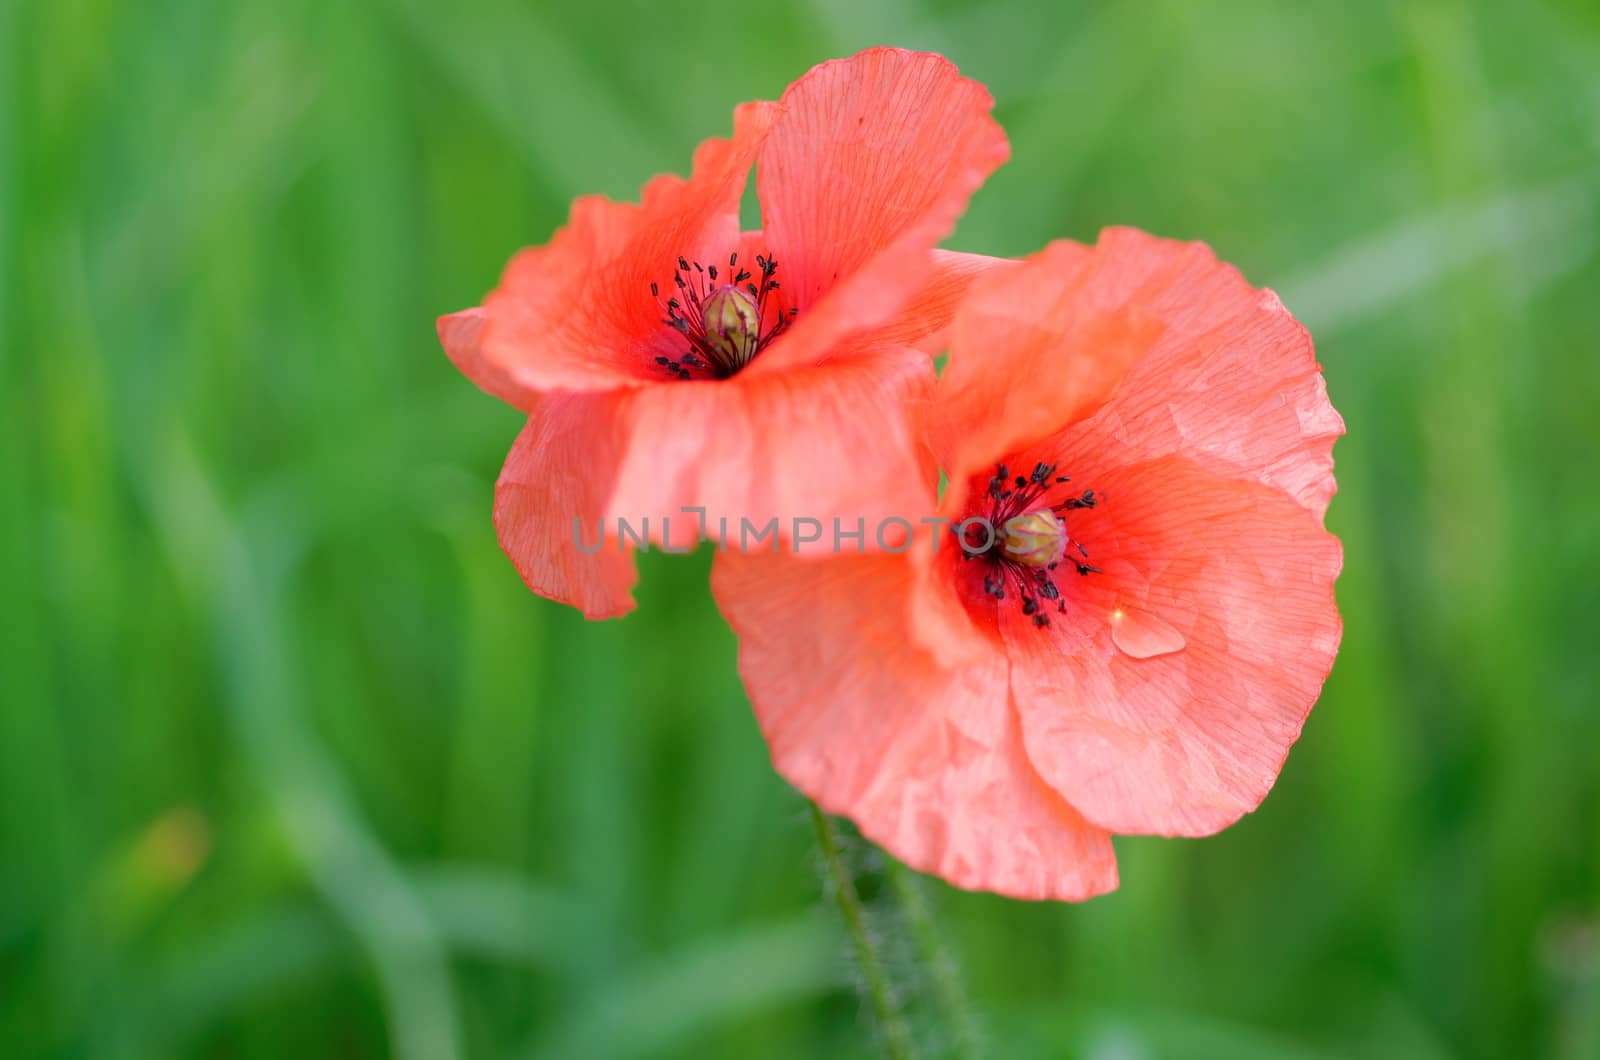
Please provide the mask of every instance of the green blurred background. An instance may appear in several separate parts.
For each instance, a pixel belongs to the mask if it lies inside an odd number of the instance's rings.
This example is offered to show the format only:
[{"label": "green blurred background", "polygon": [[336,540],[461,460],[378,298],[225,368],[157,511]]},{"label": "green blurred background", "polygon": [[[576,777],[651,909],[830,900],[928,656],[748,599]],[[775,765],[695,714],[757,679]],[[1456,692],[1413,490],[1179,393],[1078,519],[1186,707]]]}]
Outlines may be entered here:
[{"label": "green blurred background", "polygon": [[[519,418],[457,375],[435,345],[433,316],[477,302],[516,247],[544,240],[580,192],[632,197],[653,172],[684,169],[698,140],[726,133],[736,101],[773,97],[814,62],[882,41],[943,51],[995,92],[1014,158],[980,193],[950,245],[1014,255],[1115,222],[1208,242],[1307,321],[1347,425],[1330,524],[1346,543],[1344,652],[1275,793],[1258,813],[1209,841],[1121,840],[1122,890],[1084,906],[1030,905],[924,885],[972,994],[990,1057],[1600,1057],[1600,730],[1595,639],[1600,630],[1600,10],[1591,3],[1376,4],[936,2],[598,6],[341,0],[3,0],[0,9],[0,1053],[3,1057],[872,1057],[838,919],[821,898],[805,804],[772,773],[705,583],[707,558],[647,557],[635,616],[598,625],[527,593],[494,542],[490,488]],[[938,1012],[882,894],[871,901],[920,1025]],[[869,851],[854,850],[870,898],[883,883]],[[923,1027],[926,1056],[951,1039]]]}]

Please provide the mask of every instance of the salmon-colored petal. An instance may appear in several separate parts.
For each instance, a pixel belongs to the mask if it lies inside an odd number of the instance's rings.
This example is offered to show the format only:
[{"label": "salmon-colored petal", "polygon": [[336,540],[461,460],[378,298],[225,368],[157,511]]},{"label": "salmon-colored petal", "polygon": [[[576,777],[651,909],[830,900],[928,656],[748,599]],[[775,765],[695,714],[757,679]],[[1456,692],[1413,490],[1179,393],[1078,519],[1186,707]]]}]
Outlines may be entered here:
[{"label": "salmon-colored petal", "polygon": [[1068,523],[1102,573],[1062,581],[1065,610],[1041,630],[1012,607],[999,608],[1001,628],[1013,661],[1011,688],[1020,710],[1028,755],[1046,781],[1089,820],[1114,832],[1201,836],[1221,829],[1258,805],[1270,789],[1333,663],[1342,630],[1332,588],[1343,561],[1339,541],[1322,530],[1320,519],[1279,489],[1214,474],[1179,456],[1088,473],[1103,501],[1091,512],[1072,513]]},{"label": "salmon-colored petal", "polygon": [[[936,249],[927,253],[930,271],[892,318],[877,326],[841,339],[827,316],[800,315],[791,319],[779,343],[756,359],[747,370],[750,375],[780,374],[797,366],[845,358],[886,345],[908,346],[933,354],[946,348],[952,321],[974,283],[991,272],[1018,267],[1015,259]],[[763,233],[746,233],[746,242],[758,249],[766,247]]]},{"label": "salmon-colored petal", "polygon": [[937,249],[931,252],[932,274],[923,285],[889,322],[873,330],[861,339],[864,344],[889,343],[912,346],[928,352],[940,352],[947,345],[950,327],[958,309],[974,283],[982,277],[997,270],[1015,269],[1019,265],[1015,259],[998,258],[985,255]]},{"label": "salmon-colored petal", "polygon": [[906,607],[919,567],[902,556],[851,556],[819,562],[782,556],[725,554],[716,558],[712,590],[739,639],[739,667],[778,772],[827,811],[852,818],[863,834],[914,868],[937,874],[958,887],[992,891],[1017,898],[1081,900],[1116,888],[1116,867],[1109,834],[1089,825],[1038,777],[1023,754],[1016,716],[1005,696],[1005,658],[991,651],[966,668],[949,671],[905,634]]},{"label": "salmon-colored petal", "polygon": [[661,175],[646,185],[639,205],[614,203],[594,195],[575,200],[568,223],[544,246],[526,249],[512,259],[498,287],[484,303],[490,320],[484,339],[484,354],[497,370],[528,389],[603,390],[662,381],[654,356],[682,354],[682,340],[667,327],[649,285],[657,283],[666,297],[678,256],[717,261],[739,237],[738,204],[757,153],[779,109],[775,103],[748,103],[736,108],[733,138],[706,140],[696,152],[691,178]]},{"label": "salmon-colored petal", "polygon": [[1253,288],[1235,268],[1220,262],[1206,245],[1163,240],[1132,229],[1110,229],[1102,233],[1096,252],[1112,270],[1149,276],[1134,295],[1140,313],[1161,325],[1158,339],[1128,372],[1114,398],[1076,429],[1059,451],[1069,460],[1077,452],[1114,452],[1130,463],[1175,452],[1220,475],[1259,480],[1283,490],[1320,518],[1333,495],[1332,448],[1345,424],[1330,403],[1309,333],[1292,317],[1272,291]]},{"label": "salmon-colored petal", "polygon": [[991,467],[1001,456],[1050,432],[1072,431],[1072,445],[1052,450],[1070,468],[1076,452],[1114,452],[1131,461],[1177,452],[1220,474],[1268,481],[1320,516],[1334,491],[1331,449],[1344,424],[1330,404],[1309,335],[1270,291],[1256,290],[1203,244],[1163,240],[1132,229],[1107,229],[1092,249],[1065,242],[1052,245],[1014,272],[987,276],[975,283],[952,328],[951,357],[939,385],[933,419],[933,443],[954,483]]},{"label": "salmon-colored petal", "polygon": [[955,66],[941,56],[875,47],[848,58],[822,63],[790,86],[780,101],[784,109],[761,152],[756,172],[764,227],[781,267],[780,278],[788,301],[806,321],[805,342],[798,331],[763,355],[778,364],[804,363],[835,344],[841,336],[886,323],[926,282],[933,264],[926,253],[950,232],[972,193],[1009,154],[1006,137],[990,116],[992,97],[979,83],[960,77]]},{"label": "salmon-colored petal", "polygon": [[846,531],[866,526],[862,548],[874,548],[881,521],[892,515],[910,519],[931,510],[936,482],[920,448],[916,414],[934,379],[930,361],[920,351],[885,346],[863,356],[774,375],[742,374],[721,382],[690,382],[635,391],[627,399],[632,431],[607,511],[635,526],[648,517],[652,539],[663,541],[661,517],[673,519],[670,546],[684,548],[691,517],[679,515],[685,507],[703,508],[713,537],[722,537],[718,524],[726,518],[729,539],[737,544],[742,519],[758,531],[774,519],[787,539],[797,519],[814,520],[819,529],[803,528],[799,536],[823,535],[819,547],[831,547],[835,518]]},{"label": "salmon-colored petal", "polygon": [[599,522],[609,495],[617,459],[625,447],[627,427],[619,415],[619,398],[609,394],[552,394],[534,399],[527,423],[515,441],[496,485],[494,519],[501,545],[528,586],[538,594],[578,608],[590,619],[618,617],[634,609],[631,591],[637,579],[633,557],[606,524]]},{"label": "salmon-colored petal", "polygon": [[1131,366],[1159,337],[1163,328],[1140,307],[1134,294],[1149,277],[1134,264],[1109,260],[1101,250],[1063,241],[1052,244],[1012,270],[993,270],[974,283],[951,328],[951,355],[939,382],[932,419],[933,442],[952,483],[962,490],[973,473],[992,474],[997,459],[1096,410],[1112,396]]},{"label": "salmon-colored petal", "polygon": [[457,368],[482,390],[525,412],[531,409],[537,398],[536,394],[518,383],[500,367],[485,358],[482,351],[482,337],[488,314],[480,307],[438,317],[436,323],[437,333],[447,355]]}]

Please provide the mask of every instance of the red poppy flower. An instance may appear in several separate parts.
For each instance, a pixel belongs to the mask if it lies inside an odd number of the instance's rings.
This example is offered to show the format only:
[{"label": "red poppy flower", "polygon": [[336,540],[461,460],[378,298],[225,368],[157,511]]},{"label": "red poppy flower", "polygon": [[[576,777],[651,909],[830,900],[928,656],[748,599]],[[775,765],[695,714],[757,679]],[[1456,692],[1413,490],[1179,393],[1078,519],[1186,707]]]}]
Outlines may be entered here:
[{"label": "red poppy flower", "polygon": [[1093,249],[1065,241],[975,282],[951,329],[951,354],[931,407],[929,439],[950,483],[937,510],[949,523],[922,533],[909,551],[814,560],[755,554],[719,556],[712,586],[740,641],[740,668],[779,771],[826,810],[854,818],[863,833],[915,867],[962,886],[1029,898],[1082,899],[1116,887],[1111,833],[1212,834],[1254,808],[1269,790],[1331,667],[1342,630],[1332,588],[1342,561],[1340,545],[1321,525],[1333,488],[1331,449],[1344,424],[1329,403],[1309,336],[1271,292],[1254,289],[1202,245],[1163,241],[1132,230],[1108,230]]},{"label": "red poppy flower", "polygon": [[[698,520],[683,508],[703,508],[708,527],[727,519],[789,527],[795,518],[868,517],[894,510],[917,496],[916,439],[905,410],[933,384],[926,348],[945,327],[968,280],[994,259],[932,250],[951,229],[970,195],[1009,152],[987,92],[940,56],[879,48],[819,65],[788,88],[777,103],[755,102],[736,108],[733,138],[702,143],[688,179],[662,175],[647,184],[638,206],[582,197],[549,244],[518,253],[482,307],[440,318],[439,335],[451,359],[479,386],[530,414],[496,485],[495,519],[502,545],[532,589],[601,618],[630,611],[635,563],[617,547],[618,519],[648,523],[649,541],[686,546]],[[762,213],[762,230],[740,232],[739,200],[753,164]],[[606,547],[589,552],[597,522],[606,530]]]}]

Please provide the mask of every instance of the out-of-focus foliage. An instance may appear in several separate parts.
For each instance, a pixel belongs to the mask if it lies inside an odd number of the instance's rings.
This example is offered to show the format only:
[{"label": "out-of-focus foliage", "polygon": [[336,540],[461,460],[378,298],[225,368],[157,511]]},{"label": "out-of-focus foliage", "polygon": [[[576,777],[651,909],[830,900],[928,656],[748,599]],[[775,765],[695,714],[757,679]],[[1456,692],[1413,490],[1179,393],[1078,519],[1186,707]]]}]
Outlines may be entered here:
[{"label": "out-of-focus foliage", "polygon": [[1086,906],[1035,906],[929,887],[995,1057],[1600,1057],[1600,444],[1600,17],[1592,4],[856,2],[735,6],[169,0],[0,3],[0,1052],[9,1057],[870,1057],[837,923],[820,901],[802,802],[772,773],[704,583],[708,557],[647,559],[636,616],[595,626],[526,592],[494,544],[490,488],[518,417],[459,377],[436,347],[432,316],[476,302],[516,247],[545,239],[580,192],[632,197],[653,172],[684,169],[698,140],[726,132],[735,102],[774,95],[812,63],[880,41],[941,50],[993,88],[1015,155],[979,195],[950,245],[1012,254],[1118,222],[1209,242],[1308,322],[1348,429],[1330,521],[1346,544],[1344,653],[1275,793],[1258,813],[1211,841],[1122,840],[1123,889]]}]

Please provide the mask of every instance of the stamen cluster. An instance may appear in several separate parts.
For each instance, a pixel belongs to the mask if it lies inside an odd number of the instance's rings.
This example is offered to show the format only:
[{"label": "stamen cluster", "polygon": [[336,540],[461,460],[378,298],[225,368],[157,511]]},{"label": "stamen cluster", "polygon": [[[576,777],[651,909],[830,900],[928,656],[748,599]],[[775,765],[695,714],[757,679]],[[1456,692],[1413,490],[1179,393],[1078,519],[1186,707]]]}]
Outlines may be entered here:
[{"label": "stamen cluster", "polygon": [[769,298],[781,285],[773,278],[779,265],[774,258],[758,254],[755,258],[760,277],[739,266],[737,252],[730,254],[726,271],[679,256],[672,280],[677,292],[662,302],[658,283],[651,283],[650,290],[666,314],[663,322],[688,339],[690,350],[677,359],[658,355],[655,362],[680,380],[693,379],[697,370],[719,379],[730,377],[747,365],[791,323],[798,310],[778,310],[771,328],[766,327]]},{"label": "stamen cluster", "polygon": [[[986,549],[972,539],[970,527],[963,540],[964,558],[990,564],[994,568],[984,574],[984,591],[996,600],[1005,601],[1009,585],[1020,600],[1022,610],[1040,629],[1051,624],[1040,600],[1054,602],[1061,613],[1066,608],[1052,574],[1062,562],[1068,563],[1082,576],[1101,571],[1087,562],[1087,549],[1068,534],[1063,517],[1067,512],[1094,508],[1098,501],[1093,488],[1051,504],[1047,496],[1059,486],[1070,483],[1070,477],[1056,475],[1057,465],[1038,462],[1030,475],[1012,477],[1006,465],[999,464],[985,491],[986,512],[981,513],[991,530]],[[1059,538],[1056,542],[1040,541],[1053,535]]]}]

